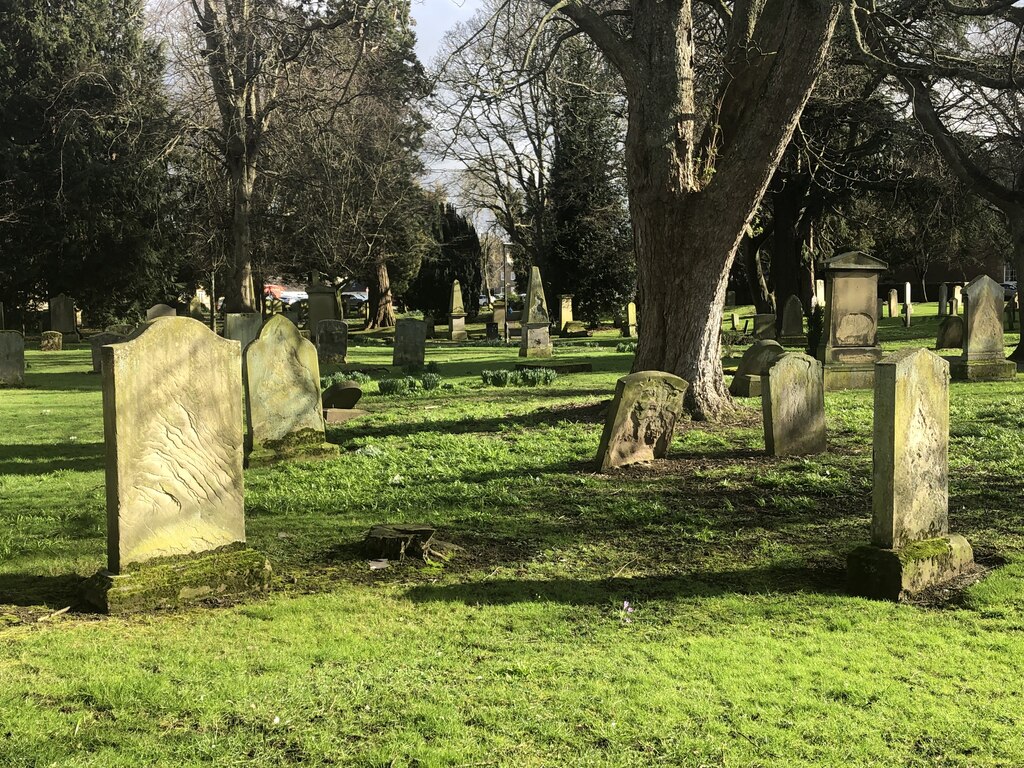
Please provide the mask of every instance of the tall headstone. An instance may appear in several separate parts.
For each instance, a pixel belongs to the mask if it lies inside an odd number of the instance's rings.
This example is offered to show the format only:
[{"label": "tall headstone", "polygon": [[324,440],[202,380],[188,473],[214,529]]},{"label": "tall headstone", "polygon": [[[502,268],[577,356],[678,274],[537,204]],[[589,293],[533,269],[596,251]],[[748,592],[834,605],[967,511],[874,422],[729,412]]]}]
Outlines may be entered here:
[{"label": "tall headstone", "polygon": [[63,348],[63,335],[57,331],[44,331],[41,335],[40,350],[46,352],[61,351]]},{"label": "tall headstone", "polygon": [[910,282],[905,282],[904,289],[904,297],[903,304],[912,304],[912,286]]},{"label": "tall headstone", "polygon": [[522,330],[519,354],[522,357],[552,357],[553,348],[550,336],[550,325],[551,321],[547,306],[540,270],[537,266],[533,266],[525,295],[522,322]]},{"label": "tall headstone", "polygon": [[461,286],[459,280],[454,280],[452,284],[448,316],[449,332],[449,339],[453,341],[464,341],[468,340],[468,334],[465,327],[465,319],[467,314],[465,310]]},{"label": "tall headstone", "polygon": [[938,302],[938,315],[941,317],[947,316],[948,312],[949,289],[947,283],[943,283],[939,285]]},{"label": "tall headstone", "polygon": [[762,378],[762,405],[766,451],[771,456],[807,455],[825,452],[826,437],[822,364],[814,358],[801,353],[785,353],[773,363]]},{"label": "tall headstone", "polygon": [[131,340],[102,347],[104,433],[106,452],[107,543],[108,566],[85,585],[86,598],[111,614],[267,589],[270,567],[263,556],[245,548],[243,477],[242,384],[239,343],[223,339],[192,318],[169,317],[147,322]]},{"label": "tall headstone", "polygon": [[49,312],[50,326],[49,330],[61,333],[64,341],[71,342],[79,341],[77,318],[73,299],[62,293],[49,299]]},{"label": "tall headstone", "polygon": [[783,310],[781,330],[781,341],[784,346],[790,347],[805,348],[807,344],[807,336],[804,332],[804,319],[803,306],[798,296],[791,294],[786,301]]},{"label": "tall headstone", "polygon": [[[275,314],[261,329],[258,336],[245,350],[246,419],[248,427],[247,443],[248,461],[251,466],[292,459],[329,458],[338,454],[337,446],[326,443],[317,351],[312,343],[302,338],[297,328],[284,317]],[[322,324],[319,332],[326,332]]]},{"label": "tall headstone", "polygon": [[345,321],[335,320],[322,320],[319,325],[316,335],[316,346],[319,362],[324,363],[344,364],[347,360],[348,336],[348,326]]},{"label": "tall headstone", "polygon": [[589,335],[585,325],[581,322],[574,320],[573,301],[574,295],[560,295],[560,301],[559,328],[560,336],[569,338],[582,337]]},{"label": "tall headstone", "polygon": [[883,262],[857,250],[838,254],[826,263],[827,293],[823,330],[817,356],[824,364],[825,390],[869,388],[873,386],[875,362],[881,358],[882,352],[878,339],[878,278],[889,267]]},{"label": "tall headstone", "polygon": [[888,314],[889,318],[896,318],[900,311],[899,295],[897,289],[890,289],[888,293],[888,300],[887,304]]},{"label": "tall headstone", "polygon": [[913,304],[908,302],[903,305],[902,310],[902,318],[904,327],[911,328],[913,308]]},{"label": "tall headstone", "polygon": [[164,317],[172,317],[177,315],[177,310],[166,304],[156,304],[148,309],[146,315],[146,320],[149,321]]},{"label": "tall headstone", "polygon": [[316,340],[315,334],[320,322],[324,320],[343,320],[343,314],[336,289],[330,286],[318,283],[307,286],[307,324],[312,340]]},{"label": "tall headstone", "polygon": [[599,471],[641,462],[649,462],[667,455],[671,445],[676,424],[684,412],[684,399],[688,386],[685,380],[668,373],[653,371],[643,371],[626,376],[618,380],[614,399],[609,407],[596,461]]},{"label": "tall headstone", "polygon": [[230,313],[225,316],[224,330],[223,334],[226,339],[238,341],[243,352],[248,345],[257,338],[264,323],[262,313]]},{"label": "tall headstone", "polygon": [[760,340],[751,345],[745,352],[742,357],[736,373],[730,385],[729,391],[733,396],[742,397],[759,397],[762,393],[762,378],[773,363],[786,352],[776,340]]},{"label": "tall headstone", "polygon": [[824,307],[826,300],[826,281],[818,278],[815,282],[815,294],[816,302],[818,307]]},{"label": "tall headstone", "polygon": [[92,373],[101,373],[102,355],[102,347],[111,344],[120,343],[126,340],[126,335],[103,332],[90,336],[88,339],[91,349],[92,369]]},{"label": "tall headstone", "polygon": [[638,334],[637,314],[637,310],[635,302],[629,302],[626,307],[626,315],[622,329],[622,336],[628,338],[636,338]]},{"label": "tall headstone", "polygon": [[493,316],[492,321],[497,327],[498,337],[504,338],[507,320],[507,303],[503,300],[494,301],[493,308]]},{"label": "tall headstone", "polygon": [[20,387],[24,385],[25,363],[25,351],[24,337],[19,331],[0,331],[0,387]]},{"label": "tall headstone", "polygon": [[402,318],[396,322],[393,356],[393,366],[409,367],[423,367],[425,359],[426,325],[423,321],[411,318]]},{"label": "tall headstone", "polygon": [[907,598],[926,588],[951,579],[971,567],[974,555],[965,538],[948,534],[949,369],[946,361],[926,349],[905,349],[887,357],[877,364],[874,403],[873,479],[871,545],[856,549],[848,559],[849,590],[858,595],[895,600]]},{"label": "tall headstone", "polygon": [[947,315],[940,323],[937,335],[936,350],[949,349],[962,349],[964,344],[964,323],[963,318],[953,315]]},{"label": "tall headstone", "polygon": [[954,380],[976,381],[1013,380],[1017,372],[1015,363],[1005,359],[1003,321],[1004,290],[1001,285],[985,274],[971,281],[962,292],[965,298],[964,349],[961,359],[950,368]]}]

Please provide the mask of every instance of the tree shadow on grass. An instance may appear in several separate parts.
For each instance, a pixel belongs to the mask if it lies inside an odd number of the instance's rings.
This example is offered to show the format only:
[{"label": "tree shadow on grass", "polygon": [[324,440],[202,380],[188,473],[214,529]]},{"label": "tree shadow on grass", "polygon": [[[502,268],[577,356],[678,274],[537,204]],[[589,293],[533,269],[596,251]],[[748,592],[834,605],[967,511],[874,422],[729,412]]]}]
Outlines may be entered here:
[{"label": "tree shadow on grass", "polygon": [[0,574],[0,605],[29,606],[43,606],[55,609],[70,607],[77,610],[86,607],[81,597],[81,588],[85,579],[78,574],[70,574],[55,576],[16,574]]},{"label": "tree shadow on grass", "polygon": [[22,444],[0,445],[0,474],[29,475],[41,475],[60,470],[83,472],[102,470],[104,466],[104,443],[76,443],[56,445]]}]

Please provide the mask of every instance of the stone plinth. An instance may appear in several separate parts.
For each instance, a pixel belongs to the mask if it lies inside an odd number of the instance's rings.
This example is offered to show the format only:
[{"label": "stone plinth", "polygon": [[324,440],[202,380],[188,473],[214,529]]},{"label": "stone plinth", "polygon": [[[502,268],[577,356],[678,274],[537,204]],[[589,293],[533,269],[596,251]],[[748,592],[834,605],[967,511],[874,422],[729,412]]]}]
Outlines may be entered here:
[{"label": "stone plinth", "polygon": [[618,380],[614,398],[609,408],[596,462],[600,472],[611,468],[663,458],[668,454],[677,422],[683,413],[683,404],[688,385],[686,381],[671,374],[654,371],[633,373]]}]

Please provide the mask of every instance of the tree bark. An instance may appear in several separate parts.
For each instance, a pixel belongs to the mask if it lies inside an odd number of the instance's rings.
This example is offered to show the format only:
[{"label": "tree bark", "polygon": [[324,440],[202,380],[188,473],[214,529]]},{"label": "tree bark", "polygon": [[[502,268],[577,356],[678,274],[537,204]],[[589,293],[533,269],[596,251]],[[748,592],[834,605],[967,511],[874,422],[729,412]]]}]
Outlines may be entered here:
[{"label": "tree bark", "polygon": [[[1024,277],[1024,210],[1017,209],[1016,215],[1008,222],[1013,242],[1013,262],[1019,286],[1021,278]],[[1016,349],[1009,355],[1009,359],[1019,363],[1024,362],[1024,301],[1020,301],[1021,295],[1019,287],[1017,297],[1019,302],[1018,315],[1018,326],[1021,330],[1021,340]]]},{"label": "tree bark", "polygon": [[370,329],[395,327],[396,321],[390,280],[386,260],[377,260],[374,277],[369,286],[369,293],[370,311],[366,328]]}]

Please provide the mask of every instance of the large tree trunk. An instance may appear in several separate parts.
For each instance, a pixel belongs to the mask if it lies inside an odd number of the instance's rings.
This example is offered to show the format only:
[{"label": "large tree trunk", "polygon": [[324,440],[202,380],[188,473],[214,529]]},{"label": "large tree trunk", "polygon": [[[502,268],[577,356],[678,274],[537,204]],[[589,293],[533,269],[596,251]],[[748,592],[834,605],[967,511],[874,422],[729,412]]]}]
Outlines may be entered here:
[{"label": "large tree trunk", "polygon": [[225,288],[225,312],[234,313],[244,313],[257,311],[252,269],[251,221],[253,188],[256,174],[254,163],[247,162],[244,157],[229,158],[230,178],[232,186],[233,210],[227,284]]},{"label": "large tree trunk", "polygon": [[374,274],[369,286],[369,295],[370,311],[367,323],[369,329],[394,327],[396,323],[390,280],[386,262],[381,260],[377,262]]}]

